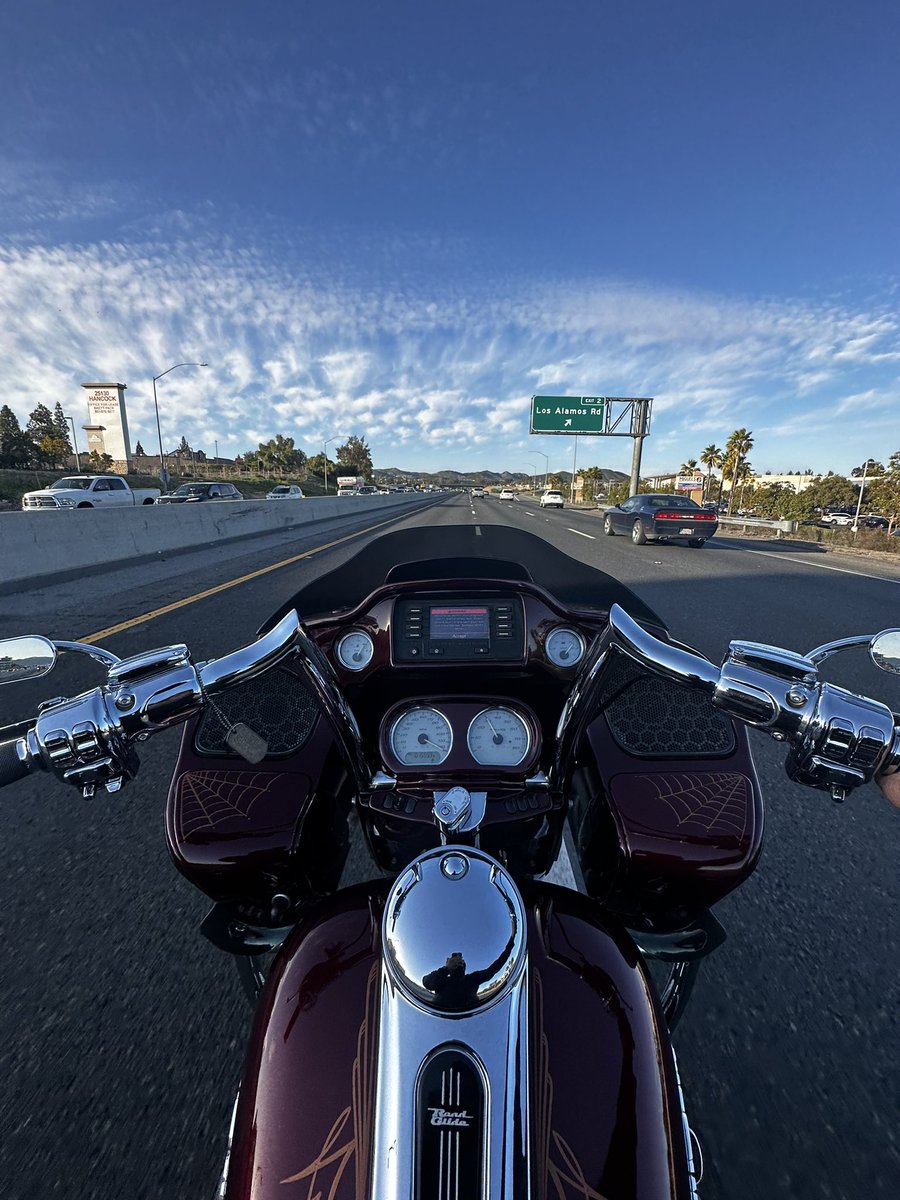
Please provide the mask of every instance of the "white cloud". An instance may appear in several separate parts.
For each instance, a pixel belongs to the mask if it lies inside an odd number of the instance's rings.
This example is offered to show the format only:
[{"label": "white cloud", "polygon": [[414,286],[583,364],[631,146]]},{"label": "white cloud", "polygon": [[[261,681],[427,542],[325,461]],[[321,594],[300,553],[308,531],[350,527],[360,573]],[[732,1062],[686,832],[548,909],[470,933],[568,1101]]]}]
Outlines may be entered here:
[{"label": "white cloud", "polygon": [[[102,376],[128,382],[129,417],[135,439],[153,442],[151,377],[175,362],[209,360],[208,370],[176,370],[159,382],[160,406],[167,445],[183,435],[210,450],[212,436],[234,449],[283,431],[313,451],[331,433],[356,433],[370,441],[377,465],[474,467],[486,459],[518,469],[532,392],[655,396],[654,427],[644,451],[647,469],[665,469],[670,457],[697,457],[699,439],[721,441],[739,424],[756,430],[756,455],[776,464],[818,452],[820,469],[844,469],[868,450],[872,431],[862,423],[821,429],[822,416],[869,410],[887,413],[896,390],[900,332],[892,314],[837,305],[745,300],[599,281],[590,286],[516,280],[505,291],[448,284],[430,290],[413,277],[400,289],[369,279],[338,283],[335,272],[290,271],[257,251],[195,239],[158,244],[103,243],[76,247],[10,246],[0,252],[0,401],[10,403],[23,421],[38,400],[79,413],[81,381]],[[619,463],[627,448],[618,442],[595,442],[583,452],[595,462]],[[547,438],[541,446],[561,468],[571,453],[567,439]],[[896,421],[883,431],[900,445]]]}]

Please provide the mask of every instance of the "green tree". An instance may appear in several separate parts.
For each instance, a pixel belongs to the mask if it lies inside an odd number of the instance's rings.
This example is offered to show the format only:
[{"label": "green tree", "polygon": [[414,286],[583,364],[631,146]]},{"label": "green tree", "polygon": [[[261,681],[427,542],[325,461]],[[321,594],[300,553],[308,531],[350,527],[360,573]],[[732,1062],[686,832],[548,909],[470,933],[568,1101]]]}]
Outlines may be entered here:
[{"label": "green tree", "polygon": [[138,441],[135,448],[134,452],[136,456],[145,456],[145,451],[140,441]]},{"label": "green tree", "polygon": [[7,404],[0,407],[0,467],[24,467],[28,465],[33,455],[33,448],[29,439],[21,428],[17,416]]},{"label": "green tree", "polygon": [[67,457],[73,454],[73,449],[69,434],[69,423],[63,411],[61,403],[57,401],[54,407],[53,414],[53,421],[56,437],[64,448],[63,457]]},{"label": "green tree", "polygon": [[52,413],[46,405],[38,403],[30,415],[27,430],[27,435],[33,447],[33,457],[39,465],[52,466],[60,461],[61,455]]},{"label": "green tree", "polygon": [[702,452],[700,458],[700,462],[707,468],[704,495],[706,499],[710,499],[712,473],[713,469],[719,465],[719,461],[722,451],[715,444],[711,443]]},{"label": "green tree", "polygon": [[107,453],[100,454],[97,450],[92,450],[88,456],[88,460],[91,470],[96,473],[107,473],[111,469],[113,462],[112,456]]},{"label": "green tree", "polygon": [[730,436],[725,448],[726,462],[722,472],[727,470],[730,478],[729,501],[728,515],[732,513],[736,498],[736,486],[740,478],[741,466],[754,443],[752,433],[744,428],[736,429]]},{"label": "green tree", "polygon": [[336,455],[338,466],[350,473],[370,479],[374,471],[370,450],[365,441],[355,435],[351,435],[344,444],[337,448]]},{"label": "green tree", "polygon": [[891,531],[900,519],[900,451],[895,451],[890,457],[883,474],[873,482],[871,489],[867,489],[870,505],[876,508],[878,512],[889,518]]},{"label": "green tree", "polygon": [[696,471],[698,467],[698,461],[692,458],[681,465],[678,472],[681,475],[693,475]]},{"label": "green tree", "polygon": [[865,464],[853,468],[850,474],[852,478],[857,479],[862,477],[864,473],[869,478],[873,478],[885,474],[885,467],[875,459],[869,458]]}]

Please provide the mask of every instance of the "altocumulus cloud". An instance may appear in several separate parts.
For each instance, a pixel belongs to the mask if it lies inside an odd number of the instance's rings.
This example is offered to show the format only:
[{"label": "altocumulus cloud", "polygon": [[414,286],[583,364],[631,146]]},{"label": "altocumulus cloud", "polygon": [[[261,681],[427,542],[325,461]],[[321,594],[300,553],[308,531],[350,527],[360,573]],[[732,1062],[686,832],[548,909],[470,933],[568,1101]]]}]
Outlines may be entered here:
[{"label": "altocumulus cloud", "polygon": [[[209,370],[176,372],[166,378],[163,411],[168,442],[181,436],[210,450],[213,436],[231,453],[280,431],[313,451],[331,433],[358,433],[370,442],[377,465],[522,469],[531,393],[656,396],[655,434],[648,443],[645,464],[662,469],[744,424],[754,428],[758,455],[775,465],[845,469],[868,451],[897,383],[900,343],[897,319],[884,309],[795,301],[755,301],[612,282],[518,280],[494,287],[488,282],[409,285],[409,289],[302,268],[292,273],[261,252],[234,244],[187,240],[161,245],[10,246],[0,251],[0,397],[24,419],[38,400],[52,406],[58,399],[78,419],[81,381],[97,379],[126,381],[133,435],[153,444],[150,378],[178,360],[208,360]],[[859,417],[851,430],[824,425],[815,415],[853,411],[856,397]]]}]

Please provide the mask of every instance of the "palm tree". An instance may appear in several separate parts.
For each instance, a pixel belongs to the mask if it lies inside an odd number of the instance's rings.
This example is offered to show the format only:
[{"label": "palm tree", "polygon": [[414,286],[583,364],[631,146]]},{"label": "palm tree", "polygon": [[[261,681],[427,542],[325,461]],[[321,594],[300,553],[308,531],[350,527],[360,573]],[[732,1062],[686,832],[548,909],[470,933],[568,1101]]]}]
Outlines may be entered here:
[{"label": "palm tree", "polygon": [[706,481],[704,492],[706,499],[710,499],[710,491],[712,472],[713,468],[719,466],[719,460],[722,454],[722,450],[714,444],[710,444],[701,452],[700,461],[707,468]]},{"label": "palm tree", "polygon": [[752,431],[741,428],[731,434],[726,445],[726,452],[731,470],[731,483],[728,514],[732,512],[736,496],[735,486],[738,480],[741,464],[754,445]]},{"label": "palm tree", "polygon": [[684,475],[692,475],[696,472],[698,465],[697,460],[693,459],[689,459],[679,467],[679,474]]}]

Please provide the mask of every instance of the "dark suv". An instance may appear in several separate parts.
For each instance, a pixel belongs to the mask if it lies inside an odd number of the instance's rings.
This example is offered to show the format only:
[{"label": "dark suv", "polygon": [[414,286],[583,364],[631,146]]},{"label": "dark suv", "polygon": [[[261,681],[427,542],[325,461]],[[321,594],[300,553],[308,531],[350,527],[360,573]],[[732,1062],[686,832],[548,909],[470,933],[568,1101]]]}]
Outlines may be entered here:
[{"label": "dark suv", "polygon": [[198,482],[181,484],[173,493],[157,498],[156,504],[171,504],[192,503],[210,501],[226,501],[244,500],[243,496],[233,484],[220,482]]}]

